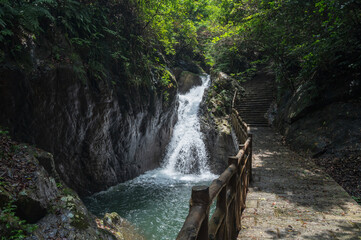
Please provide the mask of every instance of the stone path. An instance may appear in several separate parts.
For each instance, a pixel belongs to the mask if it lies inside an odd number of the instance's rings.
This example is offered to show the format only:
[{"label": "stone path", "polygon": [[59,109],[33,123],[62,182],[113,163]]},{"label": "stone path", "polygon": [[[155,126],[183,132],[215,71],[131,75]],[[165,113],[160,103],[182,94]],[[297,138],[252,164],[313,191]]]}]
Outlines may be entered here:
[{"label": "stone path", "polygon": [[254,149],[253,172],[254,178],[247,197],[247,207],[243,213],[242,222],[242,228],[237,239],[259,240],[264,239],[310,239],[314,240],[325,239],[336,239],[361,240],[361,207],[331,178],[323,172],[310,160],[305,159],[281,144],[281,137],[273,132],[269,127],[251,128],[254,135],[253,145]]}]

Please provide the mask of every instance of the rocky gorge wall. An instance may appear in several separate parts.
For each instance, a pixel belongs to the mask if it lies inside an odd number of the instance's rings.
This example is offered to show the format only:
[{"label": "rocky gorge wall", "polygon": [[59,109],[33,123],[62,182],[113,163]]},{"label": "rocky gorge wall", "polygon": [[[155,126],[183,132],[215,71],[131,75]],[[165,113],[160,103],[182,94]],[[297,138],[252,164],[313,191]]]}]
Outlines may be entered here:
[{"label": "rocky gorge wall", "polygon": [[288,142],[298,150],[306,152],[312,156],[317,156],[333,149],[340,148],[356,144],[361,137],[360,133],[361,115],[361,107],[359,98],[361,91],[361,84],[354,81],[349,82],[345,81],[344,83],[332,84],[332,83],[321,86],[316,86],[311,83],[306,83],[300,86],[295,93],[285,93],[278,103],[273,105],[269,112],[270,121],[285,137]]},{"label": "rocky gorge wall", "polygon": [[83,196],[106,189],[111,186],[135,177],[148,170],[156,168],[159,164],[172,132],[172,128],[176,120],[177,106],[176,89],[170,89],[168,101],[164,100],[162,93],[149,87],[133,86],[125,84],[120,87],[112,87],[109,83],[118,76],[109,74],[108,80],[94,82],[91,78],[81,82],[78,75],[71,64],[49,64],[41,54],[44,49],[35,47],[32,57],[33,67],[26,71],[17,65],[9,62],[0,66],[0,125],[9,129],[12,136],[17,140],[35,145],[53,154],[57,171],[66,184]]},{"label": "rocky gorge wall", "polygon": [[228,167],[228,157],[231,156],[236,155],[238,150],[238,144],[232,134],[232,129],[229,116],[232,97],[235,89],[241,88],[236,81],[224,73],[211,74],[211,85],[205,92],[200,108],[201,131],[204,135],[204,139],[209,156],[210,168],[213,173],[220,174]]}]

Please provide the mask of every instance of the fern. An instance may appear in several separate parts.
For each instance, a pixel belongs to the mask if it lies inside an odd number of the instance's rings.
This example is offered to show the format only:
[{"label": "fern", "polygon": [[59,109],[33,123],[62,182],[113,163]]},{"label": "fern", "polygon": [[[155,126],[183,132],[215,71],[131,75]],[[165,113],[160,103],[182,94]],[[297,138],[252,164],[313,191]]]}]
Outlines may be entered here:
[{"label": "fern", "polygon": [[102,63],[95,60],[93,60],[89,62],[89,72],[95,79],[100,80],[104,80],[107,75],[106,72],[106,70],[103,64]]},{"label": "fern", "polygon": [[19,20],[20,24],[28,30],[32,32],[37,33],[40,31],[44,31],[43,30],[40,26],[39,21],[39,19],[44,18],[48,18],[52,23],[55,19],[50,13],[48,10],[42,7],[39,7],[32,4],[27,4],[22,7],[20,11],[21,14],[21,18]]},{"label": "fern", "polygon": [[36,0],[32,3],[34,3],[34,5],[46,4],[53,7],[59,6],[58,5],[57,1],[53,0]]}]

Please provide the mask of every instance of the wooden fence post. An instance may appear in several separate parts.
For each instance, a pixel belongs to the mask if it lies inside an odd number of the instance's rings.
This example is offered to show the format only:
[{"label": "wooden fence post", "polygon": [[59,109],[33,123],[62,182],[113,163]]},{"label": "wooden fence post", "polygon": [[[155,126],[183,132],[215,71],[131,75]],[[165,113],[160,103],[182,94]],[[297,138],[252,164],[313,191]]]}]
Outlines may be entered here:
[{"label": "wooden fence post", "polygon": [[[248,187],[246,181],[247,175],[245,171],[242,171],[240,174],[240,182],[241,180],[240,187],[240,210],[242,213],[245,208],[245,202],[246,192],[247,194],[246,188]],[[242,169],[245,164],[245,161],[247,156],[247,152],[245,152],[245,153],[240,160],[240,169]],[[246,168],[245,170],[247,170]]]},{"label": "wooden fence post", "polygon": [[225,186],[220,192],[217,198],[216,208],[220,209],[220,211],[222,211],[224,215],[222,222],[223,221],[214,239],[220,240],[223,239],[228,239],[227,231],[227,227],[226,218],[228,214],[227,211],[227,200],[226,202],[227,196],[227,189]]},{"label": "wooden fence post", "polygon": [[238,188],[239,178],[240,169],[237,157],[232,156],[228,158],[228,162],[229,166],[233,164],[236,166],[236,172],[229,182],[229,186],[231,190],[231,195],[234,195],[234,198],[233,203],[230,204],[230,209],[228,209],[229,220],[228,225],[229,230],[228,233],[229,238],[234,239],[240,228],[240,210],[239,212],[240,206],[240,199],[239,197],[240,189]]},{"label": "wooden fence post", "polygon": [[209,187],[205,186],[196,186],[192,188],[191,202],[191,206],[193,206],[200,205],[204,207],[205,215],[205,217],[199,230],[197,240],[208,240],[208,229],[209,209],[209,201],[210,203],[209,194]]}]

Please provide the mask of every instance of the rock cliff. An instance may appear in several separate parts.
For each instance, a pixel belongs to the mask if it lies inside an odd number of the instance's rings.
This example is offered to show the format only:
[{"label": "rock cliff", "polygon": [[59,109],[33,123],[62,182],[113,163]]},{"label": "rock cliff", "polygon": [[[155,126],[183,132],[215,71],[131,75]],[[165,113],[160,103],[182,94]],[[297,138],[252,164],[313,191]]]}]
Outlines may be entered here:
[{"label": "rock cliff", "polygon": [[360,84],[355,82],[356,81],[340,83],[317,85],[313,83],[306,83],[299,86],[295,93],[285,93],[278,103],[273,105],[271,118],[275,117],[273,124],[285,137],[288,142],[298,150],[302,150],[314,156],[320,155],[331,149],[340,148],[356,144],[361,137],[359,127],[361,123],[360,106],[360,100],[358,97],[361,92]]},{"label": "rock cliff", "polygon": [[172,132],[172,128],[175,123],[177,110],[176,88],[170,88],[165,99],[163,92],[149,86],[142,85],[120,84],[122,78],[109,68],[105,79],[99,81],[86,77],[81,80],[76,68],[70,63],[55,63],[50,61],[43,46],[35,46],[30,50],[31,56],[31,68],[23,67],[17,63],[8,62],[0,66],[0,113],[0,125],[8,128],[15,139],[32,144],[52,153],[55,159],[55,166],[61,178],[81,195],[86,195],[103,190],[120,182],[133,178],[146,171],[158,167]]}]

